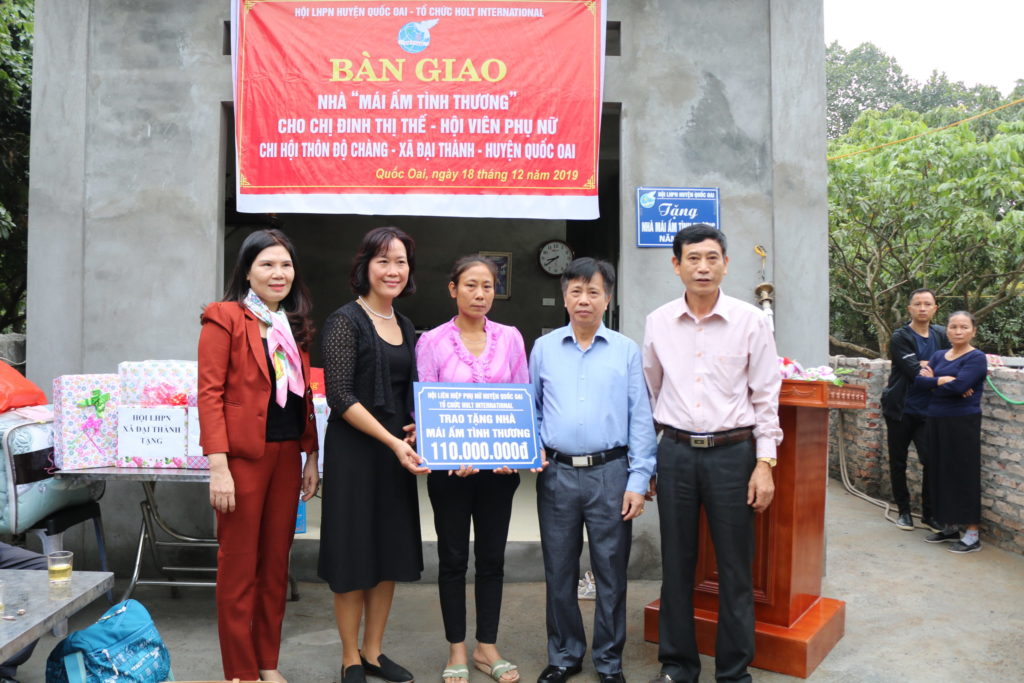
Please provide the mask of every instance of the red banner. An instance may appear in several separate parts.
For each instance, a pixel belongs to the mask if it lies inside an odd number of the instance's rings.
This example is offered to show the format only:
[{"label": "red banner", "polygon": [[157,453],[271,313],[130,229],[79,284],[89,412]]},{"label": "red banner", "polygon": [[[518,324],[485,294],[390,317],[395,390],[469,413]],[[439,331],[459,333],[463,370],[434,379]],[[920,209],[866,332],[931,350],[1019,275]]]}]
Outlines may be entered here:
[{"label": "red banner", "polygon": [[342,0],[235,0],[234,47],[238,206],[239,211],[393,214],[587,219],[597,217],[597,171],[602,84],[604,25],[604,0],[444,0],[437,2]]}]

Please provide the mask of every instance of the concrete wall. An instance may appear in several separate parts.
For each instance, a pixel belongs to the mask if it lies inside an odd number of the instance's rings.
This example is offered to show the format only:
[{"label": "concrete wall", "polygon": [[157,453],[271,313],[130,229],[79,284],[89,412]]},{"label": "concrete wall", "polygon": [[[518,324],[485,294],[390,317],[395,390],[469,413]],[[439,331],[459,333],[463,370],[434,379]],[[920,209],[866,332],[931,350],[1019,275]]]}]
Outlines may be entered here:
[{"label": "concrete wall", "polygon": [[[113,371],[118,361],[148,358],[194,358],[200,306],[219,297],[222,288],[225,241],[222,223],[226,118],[221,106],[231,100],[230,58],[222,53],[229,3],[168,0],[37,0],[29,243],[28,366],[31,378],[46,387],[58,374]],[[809,364],[824,362],[827,351],[827,296],[823,34],[821,0],[722,1],[718,0],[609,0],[609,20],[621,22],[622,56],[607,58],[605,101],[621,103],[619,251],[621,330],[639,341],[646,313],[682,292],[665,250],[635,248],[634,192],[638,184],[721,187],[723,227],[730,240],[730,268],[725,291],[749,301],[760,278],[756,243],[768,249],[767,276],[778,288],[776,320],[780,350]],[[319,318],[345,299],[347,255],[364,229],[383,220],[339,225],[324,217],[295,228],[309,234],[308,262],[325,270]],[[111,485],[103,503],[114,564],[122,571],[132,557],[139,493],[137,484]],[[443,277],[453,256],[469,245],[459,221],[407,220],[430,258],[420,260],[424,282]],[[560,319],[561,307],[540,308],[540,297],[558,293],[553,281],[519,279],[514,271],[513,300],[497,304],[494,317],[514,321],[534,308],[534,329]],[[527,229],[522,222],[495,230],[492,250],[516,251],[516,262],[533,263],[536,244],[564,228],[541,220]],[[209,529],[210,519],[202,486],[180,486],[160,491],[170,516],[186,518],[185,528]],[[657,519],[649,514],[635,525],[634,571],[644,576],[657,576]],[[408,303],[426,327],[447,316],[443,294],[424,304]],[[77,530],[68,544],[89,544]]]},{"label": "concrete wall", "polygon": [[[646,185],[721,188],[721,228],[728,238],[729,271],[722,287],[727,294],[754,303],[754,287],[760,282],[760,258],[752,250],[758,243],[767,249],[766,279],[776,281],[776,336],[780,353],[810,364],[824,363],[827,357],[828,297],[824,92],[823,8],[818,0],[740,2],[656,0],[633,2],[609,1],[609,20],[622,22],[622,57],[607,59],[605,101],[622,102],[620,276],[621,331],[640,341],[646,315],[664,302],[682,295],[682,285],[671,268],[671,250],[636,248],[635,187]],[[659,548],[656,514],[634,521],[634,538]],[[645,565],[634,560],[634,573]]]},{"label": "concrete wall", "polygon": [[[28,364],[30,377],[46,389],[57,374],[116,371],[118,361],[152,358],[195,359],[200,308],[221,290],[222,241],[220,187],[222,102],[231,100],[230,60],[222,54],[223,23],[228,17],[228,4],[169,0],[37,0],[31,159],[28,285]],[[131,540],[138,528],[139,484],[111,484],[102,502],[110,554],[117,568],[125,568],[132,556]],[[210,529],[211,519],[201,487],[184,486],[173,491],[171,508],[205,510],[182,526]],[[69,544],[88,537],[80,524]]]},{"label": "concrete wall", "polygon": [[779,0],[752,2],[649,0],[645,2],[609,2],[609,19],[622,21],[622,57],[607,59],[606,101],[622,102],[621,330],[639,340],[647,312],[683,291],[670,265],[671,250],[635,248],[635,187],[643,185],[718,187],[721,193],[721,226],[729,241],[729,272],[723,286],[728,294],[754,302],[753,288],[760,282],[760,259],[752,249],[759,243],[768,251],[766,277],[776,284],[776,333],[780,352],[810,364],[824,363],[827,356],[827,208],[825,154],[823,13],[819,0]]}]

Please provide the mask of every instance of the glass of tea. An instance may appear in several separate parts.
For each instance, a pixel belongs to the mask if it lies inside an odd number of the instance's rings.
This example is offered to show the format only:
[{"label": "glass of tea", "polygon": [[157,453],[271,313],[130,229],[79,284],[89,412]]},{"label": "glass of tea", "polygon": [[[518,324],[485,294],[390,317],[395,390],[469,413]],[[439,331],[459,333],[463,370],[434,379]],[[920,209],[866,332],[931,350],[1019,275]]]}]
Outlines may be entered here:
[{"label": "glass of tea", "polygon": [[61,550],[49,553],[47,556],[48,564],[48,575],[50,583],[61,583],[70,581],[72,574],[73,552]]}]

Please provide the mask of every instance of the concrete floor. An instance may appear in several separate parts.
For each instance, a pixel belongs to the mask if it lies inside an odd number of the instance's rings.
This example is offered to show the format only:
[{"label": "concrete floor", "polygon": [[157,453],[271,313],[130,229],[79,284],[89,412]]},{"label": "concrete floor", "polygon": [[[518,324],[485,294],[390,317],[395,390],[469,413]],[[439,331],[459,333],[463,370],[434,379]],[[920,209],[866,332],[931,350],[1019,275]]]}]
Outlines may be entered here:
[{"label": "concrete floor", "polygon": [[[1024,681],[1024,558],[991,547],[959,557],[945,551],[945,546],[924,544],[925,531],[903,532],[884,519],[881,510],[846,493],[838,483],[830,482],[828,516],[828,571],[822,594],[847,601],[846,635],[808,680],[824,683]],[[134,596],[149,608],[172,654],[174,672],[178,680],[207,680],[221,674],[214,606],[210,589],[185,589],[181,598],[172,600],[164,587],[141,587]],[[281,668],[293,683],[336,682],[341,649],[333,619],[330,593],[324,584],[301,583],[301,600],[288,604]],[[386,654],[410,668],[420,681],[437,681],[447,653],[434,584],[400,584],[385,644]],[[543,583],[507,583],[499,646],[504,655],[521,666],[524,681],[531,682],[546,664]],[[642,607],[659,594],[658,582],[636,581],[630,583],[628,637],[624,660],[624,674],[634,682],[645,681],[658,672],[657,647],[642,640]],[[33,658],[18,672],[21,683],[43,683],[45,658],[56,642],[49,635],[41,641]],[[84,628],[107,608],[102,599],[72,619],[71,629]],[[755,680],[767,683],[797,680],[767,671],[752,670]],[[713,681],[713,661],[705,657],[701,683]],[[594,680],[594,670],[589,659],[577,681]],[[592,622],[593,603],[582,603],[586,623]],[[472,683],[489,681],[484,674],[472,672]]]}]

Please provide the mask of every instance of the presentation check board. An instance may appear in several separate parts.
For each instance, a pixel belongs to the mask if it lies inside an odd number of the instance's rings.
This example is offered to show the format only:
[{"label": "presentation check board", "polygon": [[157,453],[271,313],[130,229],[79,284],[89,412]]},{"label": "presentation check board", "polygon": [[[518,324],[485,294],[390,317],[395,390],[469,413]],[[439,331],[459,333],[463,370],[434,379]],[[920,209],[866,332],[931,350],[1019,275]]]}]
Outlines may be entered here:
[{"label": "presentation check board", "polygon": [[435,470],[456,469],[463,465],[470,465],[478,469],[495,469],[505,467],[516,469],[539,467],[541,446],[537,427],[533,386],[527,384],[422,383],[417,381],[414,385],[418,454],[425,460],[425,466]]}]

